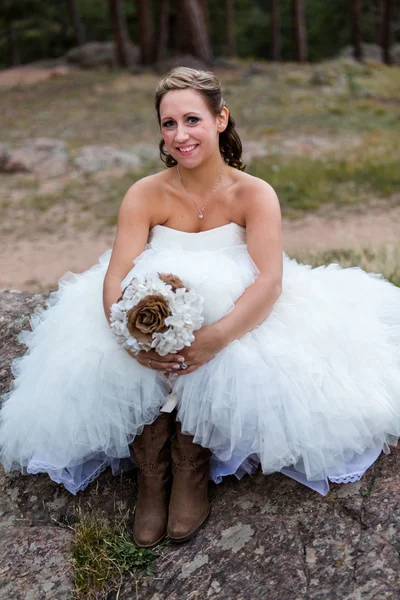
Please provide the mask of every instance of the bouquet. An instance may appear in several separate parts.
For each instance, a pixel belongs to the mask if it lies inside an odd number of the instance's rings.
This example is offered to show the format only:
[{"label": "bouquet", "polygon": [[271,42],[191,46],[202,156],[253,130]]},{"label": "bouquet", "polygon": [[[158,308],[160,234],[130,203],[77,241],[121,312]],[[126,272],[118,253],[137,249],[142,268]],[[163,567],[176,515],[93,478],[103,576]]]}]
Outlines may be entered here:
[{"label": "bouquet", "polygon": [[161,356],[177,352],[185,346],[189,346],[195,340],[193,332],[201,327],[204,320],[202,314],[203,306],[203,298],[192,290],[187,288],[177,275],[161,273],[150,273],[145,276],[141,275],[135,276],[124,290],[118,301],[111,306],[110,327],[118,342],[125,348],[137,353],[142,350],[147,351],[154,349]]}]

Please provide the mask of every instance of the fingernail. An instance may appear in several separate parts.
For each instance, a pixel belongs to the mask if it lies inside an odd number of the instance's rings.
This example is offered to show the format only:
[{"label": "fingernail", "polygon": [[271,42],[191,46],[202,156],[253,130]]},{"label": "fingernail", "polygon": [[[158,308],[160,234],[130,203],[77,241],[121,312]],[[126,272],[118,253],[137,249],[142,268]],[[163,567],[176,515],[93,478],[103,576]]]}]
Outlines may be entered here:
[{"label": "fingernail", "polygon": [[180,362],[184,362],[185,358],[184,360],[184,357],[179,357],[177,360]]},{"label": "fingernail", "polygon": [[180,369],[180,365],[178,364],[174,364],[173,367],[175,369]]}]

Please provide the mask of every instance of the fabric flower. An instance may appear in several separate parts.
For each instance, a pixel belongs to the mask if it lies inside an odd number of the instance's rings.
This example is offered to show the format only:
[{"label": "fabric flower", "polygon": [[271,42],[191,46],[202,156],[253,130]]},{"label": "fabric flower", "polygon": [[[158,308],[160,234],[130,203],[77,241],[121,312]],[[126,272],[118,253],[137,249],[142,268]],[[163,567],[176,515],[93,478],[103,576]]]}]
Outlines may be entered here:
[{"label": "fabric flower", "polygon": [[204,299],[194,291],[187,288],[180,278],[171,273],[163,273],[152,272],[134,277],[124,289],[119,300],[110,307],[110,323],[111,329],[117,341],[125,348],[136,353],[142,350],[147,351],[154,348],[160,356],[177,352],[194,341],[193,332],[201,327],[204,320],[202,315]]},{"label": "fabric flower", "polygon": [[127,312],[127,327],[130,334],[140,342],[151,343],[153,333],[164,333],[168,328],[165,322],[166,318],[171,315],[168,303],[162,295],[147,295],[135,306]]},{"label": "fabric flower", "polygon": [[184,284],[179,277],[173,274],[169,273],[167,274],[163,273],[159,273],[159,279],[168,285],[171,285],[173,293],[174,292],[180,288],[184,288],[185,286]]}]

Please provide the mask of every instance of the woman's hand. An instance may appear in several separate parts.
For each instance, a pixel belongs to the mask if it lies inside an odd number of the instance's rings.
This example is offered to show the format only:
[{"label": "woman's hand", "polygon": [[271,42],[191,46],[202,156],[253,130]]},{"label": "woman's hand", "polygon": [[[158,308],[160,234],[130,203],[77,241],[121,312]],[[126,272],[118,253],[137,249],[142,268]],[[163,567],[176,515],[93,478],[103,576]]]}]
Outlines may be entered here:
[{"label": "woman's hand", "polygon": [[185,359],[182,354],[168,354],[164,356],[160,356],[155,350],[145,351],[141,351],[136,354],[128,350],[127,351],[131,357],[141,364],[142,366],[167,373],[174,372],[181,369],[181,363],[185,361]]},{"label": "woman's hand", "polygon": [[180,351],[179,356],[183,356],[188,368],[176,370],[175,374],[179,376],[188,374],[194,371],[204,364],[212,360],[219,351],[223,349],[224,345],[216,330],[211,326],[206,326],[194,332],[195,339],[190,347],[186,347]]},{"label": "woman's hand", "polygon": [[[184,375],[192,372],[204,364],[210,361],[224,346],[215,330],[210,326],[199,329],[195,333],[195,340],[190,347],[186,347],[176,354],[168,354],[162,357],[155,350],[145,351],[141,351],[136,354],[127,350],[128,353],[143,366],[156,370],[164,372],[166,374],[173,373],[176,375]],[[183,369],[181,365],[187,363],[187,368]]]}]

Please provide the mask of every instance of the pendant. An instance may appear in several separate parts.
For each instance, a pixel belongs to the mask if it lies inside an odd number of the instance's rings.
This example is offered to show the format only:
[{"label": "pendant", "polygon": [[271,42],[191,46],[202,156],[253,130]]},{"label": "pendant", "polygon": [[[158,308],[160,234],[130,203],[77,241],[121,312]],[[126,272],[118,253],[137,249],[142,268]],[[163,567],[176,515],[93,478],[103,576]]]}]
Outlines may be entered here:
[{"label": "pendant", "polygon": [[204,217],[202,212],[199,212],[199,219],[203,219]]}]

